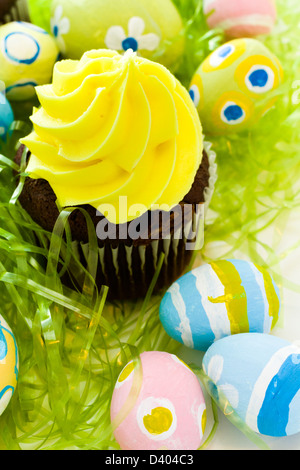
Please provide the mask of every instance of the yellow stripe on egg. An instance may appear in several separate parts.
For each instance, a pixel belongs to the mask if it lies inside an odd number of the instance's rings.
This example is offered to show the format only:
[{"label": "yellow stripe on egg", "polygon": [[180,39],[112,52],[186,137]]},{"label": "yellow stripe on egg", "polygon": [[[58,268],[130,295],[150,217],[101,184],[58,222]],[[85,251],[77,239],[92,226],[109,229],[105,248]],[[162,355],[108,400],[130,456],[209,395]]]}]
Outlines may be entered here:
[{"label": "yellow stripe on egg", "polygon": [[213,303],[225,303],[227,311],[228,318],[230,322],[231,334],[238,334],[245,331],[249,331],[249,324],[247,310],[247,299],[246,292],[244,288],[239,274],[233,264],[226,260],[210,264],[224,286],[224,296],[216,298],[209,297],[209,300]]}]

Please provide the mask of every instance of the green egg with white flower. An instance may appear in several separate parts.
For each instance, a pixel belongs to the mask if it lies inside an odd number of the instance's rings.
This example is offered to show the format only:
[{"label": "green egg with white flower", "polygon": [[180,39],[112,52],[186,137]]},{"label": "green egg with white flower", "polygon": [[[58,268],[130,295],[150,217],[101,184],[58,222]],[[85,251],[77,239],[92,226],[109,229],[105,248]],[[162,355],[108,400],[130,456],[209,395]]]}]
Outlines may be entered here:
[{"label": "green egg with white flower", "polygon": [[61,52],[67,58],[79,60],[83,53],[89,50],[105,48],[116,50],[120,52],[132,49],[142,56],[161,63],[168,67],[174,66],[183,52],[184,42],[182,34],[183,26],[181,17],[171,0],[51,0],[47,2],[40,0],[30,0],[30,13],[32,22],[48,29],[55,36]]}]

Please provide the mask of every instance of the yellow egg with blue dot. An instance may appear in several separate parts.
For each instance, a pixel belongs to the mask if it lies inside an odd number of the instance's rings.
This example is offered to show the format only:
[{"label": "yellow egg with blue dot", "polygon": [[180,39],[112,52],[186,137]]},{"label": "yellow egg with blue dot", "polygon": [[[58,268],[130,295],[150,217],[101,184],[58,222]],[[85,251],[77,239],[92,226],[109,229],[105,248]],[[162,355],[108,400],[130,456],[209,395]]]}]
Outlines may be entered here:
[{"label": "yellow egg with blue dot", "polygon": [[19,364],[18,349],[16,339],[11,329],[2,316],[0,314],[0,415],[4,412],[8,405],[12,396],[14,393],[17,385]]},{"label": "yellow egg with blue dot", "polygon": [[35,86],[46,84],[51,81],[54,64],[58,58],[59,50],[53,37],[42,29],[29,23],[16,21],[4,25],[0,27],[0,80],[4,82],[6,94],[7,98],[11,101],[16,101],[30,99],[35,96]]},{"label": "yellow egg with blue dot", "polygon": [[212,135],[221,135],[238,132],[251,127],[274,105],[275,94],[274,93],[283,81],[283,69],[277,57],[261,42],[255,39],[245,38],[230,41],[222,45],[206,58],[196,72],[190,85],[190,94],[198,110],[205,133]]}]

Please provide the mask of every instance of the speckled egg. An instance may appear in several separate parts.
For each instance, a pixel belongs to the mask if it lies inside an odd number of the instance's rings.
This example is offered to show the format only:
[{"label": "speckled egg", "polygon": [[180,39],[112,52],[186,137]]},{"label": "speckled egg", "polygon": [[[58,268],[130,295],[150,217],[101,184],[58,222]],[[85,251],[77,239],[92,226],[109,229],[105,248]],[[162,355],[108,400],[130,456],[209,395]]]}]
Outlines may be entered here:
[{"label": "speckled egg", "polygon": [[277,18],[277,14],[275,0],[204,0],[203,5],[204,13],[207,17],[207,23],[210,28],[219,28],[223,30],[228,38],[249,37],[256,37],[254,36],[269,34],[272,30],[275,24]]},{"label": "speckled egg", "polygon": [[0,92],[0,138],[5,141],[6,141],[7,134],[9,131],[9,129],[14,120],[14,114],[10,104],[6,98],[3,92]]},{"label": "speckled egg", "polygon": [[109,48],[121,52],[132,49],[142,56],[162,63],[167,66],[172,66],[176,64],[183,51],[184,42],[181,33],[183,26],[182,20],[176,8],[171,0],[58,0],[54,0],[46,2],[41,0],[31,0],[31,19],[34,23],[47,28],[55,36],[61,52],[65,57],[73,59],[80,59],[83,53],[91,49]]},{"label": "speckled egg", "polygon": [[250,262],[242,260],[220,260],[212,263],[203,265],[186,274],[173,284],[166,293],[160,305],[160,319],[165,330],[172,338],[193,349],[204,351],[214,342],[226,336],[249,332],[269,333],[278,321],[281,303],[279,290],[267,270]]},{"label": "speckled egg", "polygon": [[204,433],[206,422],[206,405],[200,384],[196,376],[189,367],[176,356],[165,352],[154,352],[141,353],[141,367],[135,366],[135,362],[129,362],[120,374],[116,384],[111,403],[111,414],[112,424],[117,423],[117,427],[114,433],[116,439],[122,450],[196,450],[200,445]]},{"label": "speckled egg", "polygon": [[260,434],[277,437],[289,436],[300,432],[300,347],[274,336],[256,333],[252,334],[247,333],[224,338],[212,345],[205,354],[203,361],[203,370],[209,378],[209,386],[210,392],[218,402],[224,402],[223,397],[249,428]]},{"label": "speckled egg", "polygon": [[274,92],[283,81],[283,69],[278,59],[266,46],[256,39],[243,38],[228,42],[218,48],[204,60],[193,77],[190,87],[190,94],[199,112],[205,134],[219,135],[238,132],[251,127],[269,110],[274,106],[276,99]]},{"label": "speckled egg", "polygon": [[18,359],[18,350],[16,340],[12,331],[2,316],[0,314],[0,416],[4,411],[8,405],[17,385],[19,360]]},{"label": "speckled egg", "polygon": [[11,100],[24,100],[29,99],[35,96],[35,86],[50,83],[54,65],[59,53],[55,40],[45,31],[40,28],[25,22],[13,22],[0,26],[0,79],[5,83],[7,99]]}]

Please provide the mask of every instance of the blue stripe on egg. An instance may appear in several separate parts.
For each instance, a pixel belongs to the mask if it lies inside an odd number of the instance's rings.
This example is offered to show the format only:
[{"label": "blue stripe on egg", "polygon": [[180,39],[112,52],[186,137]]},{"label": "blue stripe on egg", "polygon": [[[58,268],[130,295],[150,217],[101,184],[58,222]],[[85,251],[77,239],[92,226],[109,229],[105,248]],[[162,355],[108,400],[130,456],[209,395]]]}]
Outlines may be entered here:
[{"label": "blue stripe on egg", "polygon": [[215,335],[211,328],[211,326],[205,309],[203,305],[203,301],[202,296],[197,287],[197,278],[194,271],[185,275],[184,282],[180,284],[180,291],[186,305],[187,314],[190,324],[194,346],[195,349],[199,349],[203,344],[204,336],[206,344],[215,341]]},{"label": "blue stripe on egg", "polygon": [[166,333],[174,339],[179,342],[183,344],[182,336],[179,328],[180,322],[180,318],[177,310],[173,302],[172,297],[170,292],[167,292],[164,297],[161,303],[160,308],[160,316],[164,311],[164,319],[160,318],[163,322]]},{"label": "blue stripe on egg", "polygon": [[189,347],[197,349],[202,348],[204,342],[207,346],[215,340],[215,336],[211,328],[210,323],[202,303],[202,298],[196,284],[197,279],[193,272],[184,275],[179,282],[173,284],[164,297],[161,303],[160,310],[160,319],[166,331],[172,338]]},{"label": "blue stripe on egg", "polygon": [[[277,436],[284,436],[288,432],[286,431],[289,420],[290,410],[290,404],[300,389],[300,354],[291,354],[283,363],[278,372],[272,379],[266,391],[264,402],[259,412],[257,419],[258,430],[262,434]],[[294,377],[292,381],[288,380],[290,376]],[[273,419],[275,415],[277,419]]]},{"label": "blue stripe on egg", "polygon": [[[298,415],[299,417],[300,403],[300,386],[289,405],[289,411],[290,417],[296,416]],[[293,419],[290,418],[289,422],[287,423],[286,430],[286,435],[292,435],[297,433],[300,431],[299,427],[299,423]]]}]

